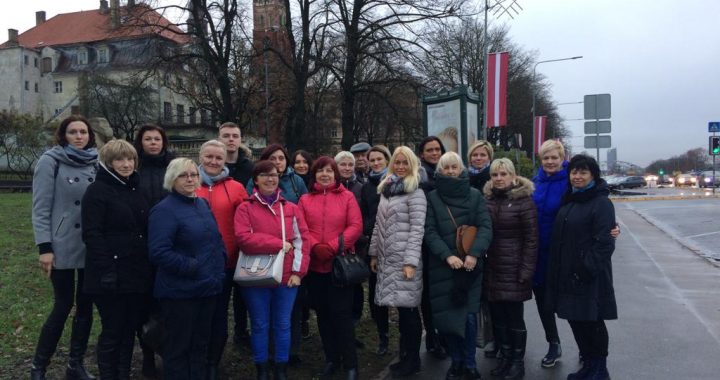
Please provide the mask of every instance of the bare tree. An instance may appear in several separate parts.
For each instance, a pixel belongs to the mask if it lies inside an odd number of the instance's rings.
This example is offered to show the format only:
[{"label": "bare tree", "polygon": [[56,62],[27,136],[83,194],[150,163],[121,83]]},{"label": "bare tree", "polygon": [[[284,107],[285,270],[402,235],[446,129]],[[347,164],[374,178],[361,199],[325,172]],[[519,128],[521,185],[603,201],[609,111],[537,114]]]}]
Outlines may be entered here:
[{"label": "bare tree", "polygon": [[2,110],[0,113],[0,157],[5,159],[7,166],[7,170],[17,175],[22,179],[28,179],[32,177],[32,167],[37,160],[46,148],[49,140],[46,130],[40,127],[42,119],[25,114],[21,114],[11,111]]}]

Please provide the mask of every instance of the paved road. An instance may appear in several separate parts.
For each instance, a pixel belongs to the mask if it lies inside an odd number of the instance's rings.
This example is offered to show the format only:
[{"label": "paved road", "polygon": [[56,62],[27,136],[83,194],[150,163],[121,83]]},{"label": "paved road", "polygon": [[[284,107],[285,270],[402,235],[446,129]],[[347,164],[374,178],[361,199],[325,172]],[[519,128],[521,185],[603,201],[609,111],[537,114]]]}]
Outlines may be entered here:
[{"label": "paved road", "polygon": [[[682,235],[713,232],[697,226],[699,220],[705,220],[705,211],[720,208],[720,198],[704,201],[663,201],[620,203],[616,204],[617,217],[624,232],[618,240],[613,260],[619,319],[608,323],[610,338],[610,353],[608,365],[612,379],[720,379],[720,268],[711,261],[684,247],[680,241],[698,239]],[[539,364],[547,348],[533,300],[525,304],[525,317],[529,333],[526,360],[526,379],[563,379],[578,368],[577,348],[566,321],[558,320],[564,354],[561,362],[553,369],[542,369]],[[422,351],[423,369],[413,380],[443,380],[450,360],[436,361]],[[492,379],[489,372],[494,366],[494,360],[486,359],[479,354],[478,362],[483,378]],[[652,224],[649,220],[664,222],[669,234]],[[386,379],[391,378],[387,369],[379,378]],[[711,219],[714,227],[720,219],[716,217]],[[673,230],[681,234],[672,236]]]}]

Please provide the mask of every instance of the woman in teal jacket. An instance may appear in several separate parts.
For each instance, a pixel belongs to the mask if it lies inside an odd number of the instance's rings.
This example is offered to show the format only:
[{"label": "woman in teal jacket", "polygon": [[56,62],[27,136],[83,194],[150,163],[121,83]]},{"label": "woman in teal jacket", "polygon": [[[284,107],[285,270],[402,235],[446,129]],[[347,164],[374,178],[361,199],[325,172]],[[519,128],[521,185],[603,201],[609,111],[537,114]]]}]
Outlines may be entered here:
[{"label": "woman in teal jacket", "polygon": [[[491,220],[480,191],[470,186],[468,174],[456,152],[447,152],[440,158],[435,176],[436,189],[428,194],[428,204],[425,228],[425,240],[430,252],[428,264],[433,323],[446,338],[452,360],[451,366],[447,373],[446,379],[480,379],[475,360],[477,325],[477,314],[480,309],[480,299],[482,287],[483,258],[492,238]],[[456,229],[462,225],[475,226],[478,230],[467,256],[462,257],[456,245]]]},{"label": "woman in teal jacket", "polygon": [[[279,186],[283,198],[295,204],[299,202],[300,197],[308,192],[307,188],[303,180],[288,164],[289,160],[289,156],[286,150],[279,144],[271,144],[263,150],[259,160],[268,160],[274,164],[280,176],[280,181]],[[254,183],[251,178],[246,187],[248,194],[252,194],[254,190]]]}]

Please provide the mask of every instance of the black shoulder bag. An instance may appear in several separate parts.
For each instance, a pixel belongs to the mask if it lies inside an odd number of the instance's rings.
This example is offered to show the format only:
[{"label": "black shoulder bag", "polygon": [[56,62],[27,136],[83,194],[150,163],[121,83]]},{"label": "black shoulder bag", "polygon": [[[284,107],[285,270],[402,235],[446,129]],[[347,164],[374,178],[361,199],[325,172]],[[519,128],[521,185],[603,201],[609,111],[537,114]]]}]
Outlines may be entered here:
[{"label": "black shoulder bag", "polygon": [[334,286],[342,287],[354,285],[362,283],[369,277],[370,273],[367,263],[352,250],[344,248],[344,239],[343,234],[339,234],[339,243],[338,254],[333,258],[332,275],[332,281]]}]

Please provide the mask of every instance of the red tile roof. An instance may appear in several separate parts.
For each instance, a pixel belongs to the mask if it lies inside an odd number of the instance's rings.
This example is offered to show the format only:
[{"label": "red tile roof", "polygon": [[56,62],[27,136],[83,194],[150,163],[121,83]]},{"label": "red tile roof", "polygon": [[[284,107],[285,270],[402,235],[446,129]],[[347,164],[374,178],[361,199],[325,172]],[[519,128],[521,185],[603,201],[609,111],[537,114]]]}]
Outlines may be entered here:
[{"label": "red tile roof", "polygon": [[[26,31],[18,36],[19,45],[28,48],[40,48],[46,46],[93,42],[112,39],[134,38],[143,36],[158,35],[181,44],[189,42],[189,37],[179,28],[150,7],[144,4],[138,4],[128,10],[125,6],[119,8],[120,19],[124,21],[119,28],[112,30],[111,25],[110,12],[102,14],[99,9],[61,14],[56,15],[45,22]],[[1,48],[12,46],[5,42],[0,47]]]}]

